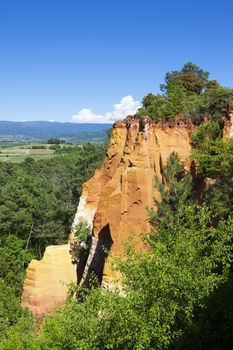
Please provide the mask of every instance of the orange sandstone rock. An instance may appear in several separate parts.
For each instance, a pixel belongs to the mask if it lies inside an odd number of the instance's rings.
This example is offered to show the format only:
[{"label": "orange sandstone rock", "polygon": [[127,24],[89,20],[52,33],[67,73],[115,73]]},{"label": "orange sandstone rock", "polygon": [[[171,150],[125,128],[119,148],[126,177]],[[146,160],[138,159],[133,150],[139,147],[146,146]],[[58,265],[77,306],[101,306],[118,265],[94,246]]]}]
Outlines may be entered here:
[{"label": "orange sandstone rock", "polygon": [[[90,272],[94,271],[104,284],[111,284],[111,271],[108,264],[104,264],[106,256],[103,253],[103,246],[110,250],[110,258],[116,255],[124,256],[124,243],[131,235],[136,242],[139,242],[138,236],[141,232],[146,233],[150,230],[147,208],[152,208],[154,205],[154,198],[159,198],[159,194],[155,188],[155,177],[162,179],[162,175],[163,169],[169,156],[173,152],[177,152],[181,162],[187,165],[191,150],[189,134],[191,126],[181,121],[172,124],[153,124],[150,118],[143,119],[130,117],[124,121],[115,123],[113,127],[112,137],[104,164],[99,179],[102,187],[98,197],[98,204],[93,223],[93,243],[86,266],[81,284],[88,285]],[[138,244],[138,249],[143,249],[142,244]],[[97,183],[93,186],[99,187]]]},{"label": "orange sandstone rock", "polygon": [[228,116],[225,120],[223,131],[223,138],[225,139],[229,139],[233,137],[233,111],[231,111]]},{"label": "orange sandstone rock", "polygon": [[[36,260],[32,260],[27,269],[26,277],[23,290],[22,298],[22,306],[26,307],[38,317],[40,317],[51,312],[54,308],[63,304],[66,300],[68,289],[68,284],[71,282],[77,283],[77,278],[76,265],[72,264],[69,252],[69,244],[66,245],[50,246],[46,248],[44,255],[41,261]],[[91,180],[83,185],[83,191],[74,220],[69,241],[72,241],[74,237],[73,234],[76,226],[80,219],[84,218],[92,226],[93,219],[98,203],[101,184],[101,180],[100,178],[101,172],[97,170]]]},{"label": "orange sandstone rock", "polygon": [[[147,209],[154,206],[154,198],[159,198],[159,194],[155,188],[155,177],[162,179],[164,167],[169,156],[173,152],[177,152],[182,162],[187,165],[191,150],[189,132],[192,126],[185,122],[169,123],[164,124],[161,122],[154,124],[149,117],[141,118],[129,117],[125,120],[114,124],[110,143],[102,169],[96,171],[93,177],[83,185],[83,191],[72,228],[71,239],[76,226],[82,217],[93,227],[92,244],[81,281],[81,285],[88,285],[90,274],[94,271],[103,285],[110,287],[115,277],[111,270],[108,262],[116,255],[124,256],[124,248],[123,243],[132,235],[134,242],[139,242],[138,236],[141,232],[146,233],[150,231]],[[22,299],[22,304],[38,315],[50,312],[54,307],[63,303],[67,294],[67,288],[64,283],[76,280],[75,266],[71,265],[71,259],[68,252],[69,245],[48,247],[41,261],[33,260],[28,267]],[[106,253],[103,247],[111,251],[106,264]],[[145,249],[141,243],[136,248]]]},{"label": "orange sandstone rock", "polygon": [[67,295],[68,283],[76,281],[76,267],[72,265],[69,253],[69,244],[56,246],[50,246],[46,248],[42,261],[32,260],[27,269],[27,275],[24,284],[24,288],[22,296],[22,306],[26,307],[36,315],[41,316],[50,312],[56,307],[64,303]]}]

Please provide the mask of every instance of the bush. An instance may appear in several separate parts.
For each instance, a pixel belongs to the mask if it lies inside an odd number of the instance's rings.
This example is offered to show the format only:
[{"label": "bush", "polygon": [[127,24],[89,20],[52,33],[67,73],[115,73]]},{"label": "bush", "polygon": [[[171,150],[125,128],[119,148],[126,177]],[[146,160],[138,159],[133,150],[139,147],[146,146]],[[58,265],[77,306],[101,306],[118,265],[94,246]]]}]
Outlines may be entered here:
[{"label": "bush", "polygon": [[32,253],[25,249],[25,245],[26,245],[25,241],[13,235],[8,236],[0,237],[0,276],[5,282],[12,290],[16,296],[20,297],[22,291],[22,287],[25,275],[25,269],[33,257]]},{"label": "bush", "polygon": [[47,147],[43,145],[33,145],[32,144],[31,149],[47,149]]},{"label": "bush", "polygon": [[63,144],[67,142],[63,139],[55,138],[49,138],[47,142],[49,144],[57,144],[58,145],[59,144]]},{"label": "bush", "polygon": [[198,127],[197,131],[193,132],[190,134],[191,138],[191,143],[193,147],[199,149],[203,149],[207,148],[210,143],[214,141],[221,136],[221,132],[220,128],[219,123],[212,121],[208,121],[210,122],[203,123]]},{"label": "bush", "polygon": [[91,228],[87,221],[86,221],[83,219],[81,219],[77,225],[75,227],[75,237],[77,237],[78,241],[81,242],[87,243],[88,240],[91,234]]}]

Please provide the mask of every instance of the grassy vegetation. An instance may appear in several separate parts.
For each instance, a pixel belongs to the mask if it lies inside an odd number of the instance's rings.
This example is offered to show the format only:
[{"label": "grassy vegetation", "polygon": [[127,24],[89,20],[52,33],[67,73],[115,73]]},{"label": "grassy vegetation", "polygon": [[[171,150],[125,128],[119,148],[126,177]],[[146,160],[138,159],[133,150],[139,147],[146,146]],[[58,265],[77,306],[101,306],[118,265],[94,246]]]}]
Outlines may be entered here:
[{"label": "grassy vegetation", "polygon": [[[58,150],[51,149],[51,145],[47,144],[30,144],[26,145],[20,145],[8,147],[0,147],[0,161],[19,163],[23,162],[27,157],[31,157],[35,160],[47,159],[51,159],[54,155],[58,153]],[[67,149],[73,148],[78,146],[70,145],[59,145],[59,147],[60,151],[64,151],[60,153],[66,154],[70,151]]]},{"label": "grassy vegetation", "polygon": [[[46,148],[36,149],[32,149],[32,145],[26,145],[22,146],[17,146],[4,148],[0,148],[0,160],[10,162],[19,163],[25,160],[27,156],[28,157],[31,157],[36,160],[43,159],[48,159],[52,157],[54,153],[54,150],[52,150],[48,149],[48,145],[46,145],[47,146]],[[46,146],[42,145],[40,146]]]}]

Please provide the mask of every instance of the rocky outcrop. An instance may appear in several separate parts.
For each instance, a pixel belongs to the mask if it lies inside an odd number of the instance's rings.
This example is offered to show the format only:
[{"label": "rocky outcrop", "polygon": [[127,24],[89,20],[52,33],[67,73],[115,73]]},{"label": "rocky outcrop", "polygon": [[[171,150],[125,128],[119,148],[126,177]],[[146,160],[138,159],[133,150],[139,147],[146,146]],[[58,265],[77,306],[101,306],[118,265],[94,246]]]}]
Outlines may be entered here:
[{"label": "rocky outcrop", "polygon": [[225,119],[223,131],[223,138],[225,139],[229,139],[233,137],[233,111],[231,111],[226,119]]},{"label": "rocky outcrop", "polygon": [[76,281],[76,270],[75,265],[72,265],[69,253],[69,244],[56,246],[50,246],[46,248],[42,261],[32,260],[28,267],[22,296],[22,306],[26,307],[36,315],[40,317],[50,312],[57,306],[63,304],[67,296],[68,284]]},{"label": "rocky outcrop", "polygon": [[155,188],[155,177],[162,179],[163,175],[163,169],[169,156],[173,152],[177,152],[182,162],[189,168],[189,158],[191,151],[189,132],[192,127],[189,123],[180,121],[176,123],[153,123],[149,117],[141,118],[129,117],[125,120],[114,124],[110,143],[102,169],[96,171],[93,177],[83,185],[83,191],[73,225],[70,240],[74,240],[75,227],[83,217],[92,228],[92,240],[88,257],[82,269],[77,268],[77,276],[68,253],[68,245],[48,247],[42,260],[38,261],[33,260],[29,266],[27,272],[22,299],[22,304],[34,312],[40,315],[48,312],[65,301],[68,287],[64,284],[78,279],[81,285],[88,285],[91,272],[95,272],[100,282],[106,287],[111,287],[116,277],[110,268],[110,260],[117,255],[124,256],[124,243],[130,236],[137,245],[137,249],[144,249],[143,243],[139,243],[138,235],[142,232],[146,234],[150,229],[147,209],[154,206],[154,198],[159,198],[159,194]]},{"label": "rocky outcrop", "polygon": [[[139,241],[138,236],[141,232],[146,233],[150,230],[147,209],[154,206],[154,198],[160,198],[155,186],[155,177],[162,179],[163,168],[171,152],[177,152],[181,161],[188,167],[191,150],[189,132],[192,126],[188,123],[180,121],[176,123],[152,123],[150,118],[140,118],[128,117],[125,121],[115,123],[113,127],[112,136],[104,164],[96,182],[91,178],[93,188],[98,188],[97,195],[98,204],[93,223],[93,242],[81,283],[88,286],[90,273],[94,271],[103,285],[111,286],[114,276],[109,267],[109,261],[116,255],[124,256],[124,242],[131,236],[134,242],[138,243],[136,249],[145,249]],[[107,249],[110,253],[106,264]]]},{"label": "rocky outcrop", "polygon": [[91,180],[85,184],[84,184],[82,193],[72,227],[72,230],[68,244],[55,246],[48,246],[45,251],[43,258],[40,261],[33,259],[27,268],[26,277],[24,283],[22,298],[22,306],[26,307],[38,317],[40,317],[50,312],[56,307],[63,304],[66,300],[69,284],[72,282],[77,284],[77,270],[76,265],[72,264],[70,253],[70,242],[73,242],[75,227],[83,217],[89,224],[92,227],[93,218],[97,208],[99,191],[97,184],[101,185],[100,176],[100,171],[97,170]]}]

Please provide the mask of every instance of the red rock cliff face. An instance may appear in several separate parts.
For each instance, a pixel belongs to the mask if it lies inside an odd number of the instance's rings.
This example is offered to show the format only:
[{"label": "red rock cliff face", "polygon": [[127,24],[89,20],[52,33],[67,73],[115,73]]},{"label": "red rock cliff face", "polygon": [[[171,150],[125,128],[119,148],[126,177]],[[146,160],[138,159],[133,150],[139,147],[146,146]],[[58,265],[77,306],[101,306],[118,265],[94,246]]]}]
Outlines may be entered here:
[{"label": "red rock cliff face", "polygon": [[[103,246],[110,250],[110,255],[108,259],[116,255],[124,256],[124,251],[123,243],[131,236],[138,242],[138,235],[142,232],[147,233],[150,229],[150,225],[148,219],[147,207],[152,208],[154,204],[153,198],[158,198],[159,194],[155,188],[155,177],[162,178],[162,170],[169,156],[173,152],[177,152],[181,161],[187,165],[191,150],[189,135],[191,126],[181,122],[174,124],[163,124],[161,123],[153,124],[150,118],[141,119],[128,117],[125,121],[116,123],[113,127],[112,137],[104,164],[95,185],[91,179],[94,187],[100,189],[96,196],[98,203],[93,222],[93,241],[88,260],[81,284],[88,284],[88,273],[94,270],[97,274],[100,280],[106,285],[111,285],[113,275],[110,270],[108,264],[104,263],[105,258],[101,252]],[[142,245],[138,245],[138,249],[143,249]]]},{"label": "red rock cliff face", "polygon": [[[154,204],[153,198],[159,196],[154,186],[155,176],[162,178],[162,170],[171,152],[177,152],[182,162],[187,166],[191,150],[189,135],[191,126],[182,122],[171,124],[154,123],[148,118],[143,119],[128,117],[125,121],[114,124],[110,143],[105,161],[101,170],[97,170],[95,174],[88,182],[83,185],[83,191],[74,221],[73,228],[81,218],[86,219],[93,228],[92,244],[81,282],[82,285],[88,285],[90,273],[94,270],[103,286],[110,287],[113,282],[114,276],[109,266],[109,260],[116,255],[124,256],[123,244],[131,235],[135,241],[139,242],[138,235],[142,232],[147,233],[150,229],[146,207],[152,208]],[[67,283],[76,280],[75,266],[71,264],[71,259],[68,253],[69,245],[47,247],[44,257],[41,261],[33,260],[28,268],[23,290],[22,304],[38,315],[46,314],[58,305],[64,303],[67,293]],[[109,250],[110,254],[107,260],[103,250],[103,246]],[[142,245],[138,244],[138,249],[143,249]]]}]

